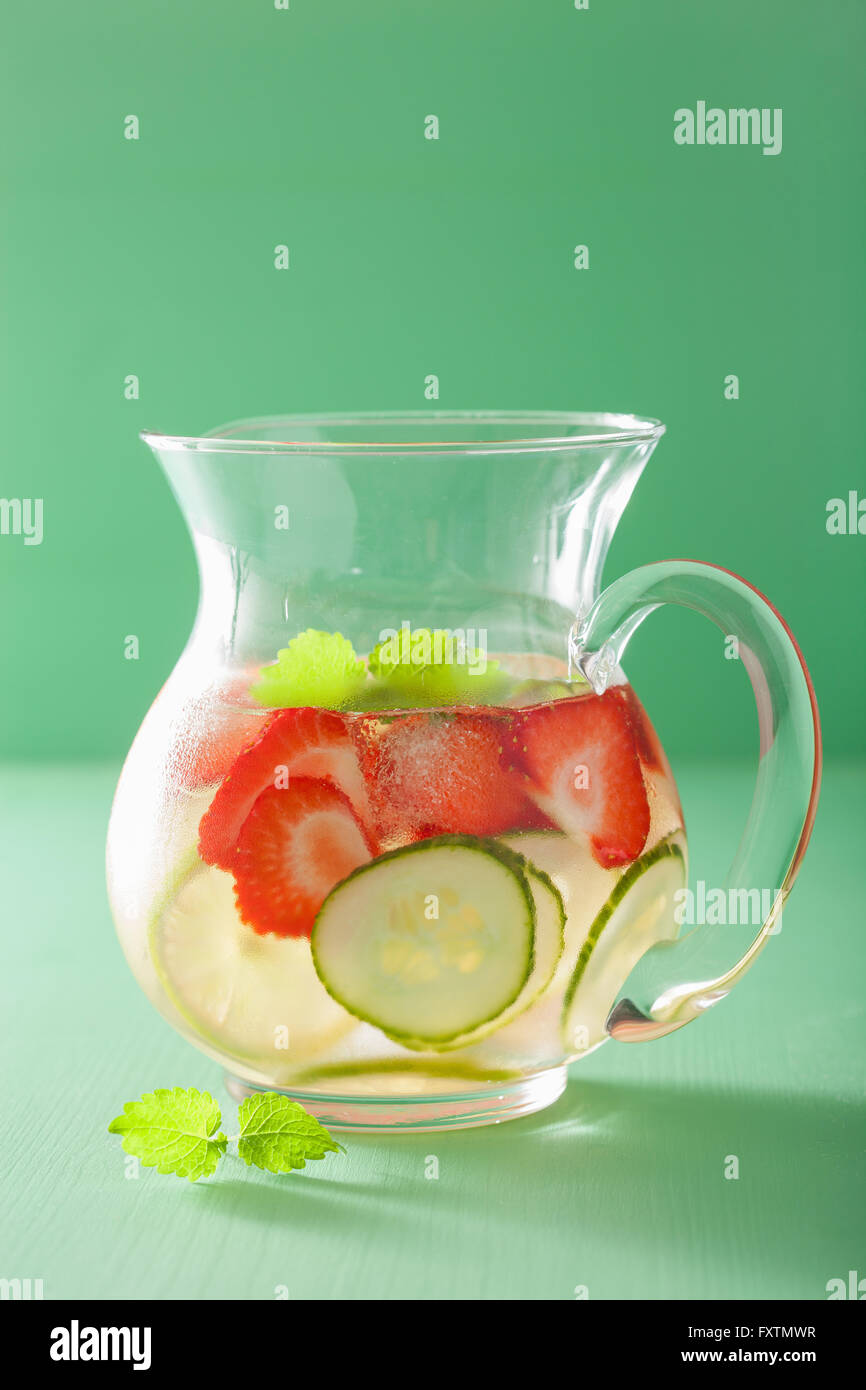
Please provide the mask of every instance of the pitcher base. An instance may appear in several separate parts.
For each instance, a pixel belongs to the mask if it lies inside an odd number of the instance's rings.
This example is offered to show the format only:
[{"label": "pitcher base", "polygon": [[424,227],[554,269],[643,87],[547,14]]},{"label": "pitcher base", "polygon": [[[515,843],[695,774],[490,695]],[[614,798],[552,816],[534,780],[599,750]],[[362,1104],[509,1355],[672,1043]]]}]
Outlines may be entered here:
[{"label": "pitcher base", "polygon": [[347,1096],[294,1089],[258,1086],[226,1073],[225,1082],[229,1094],[238,1102],[258,1091],[275,1090],[300,1104],[330,1130],[361,1132],[423,1132],[466,1128],[500,1123],[532,1114],[552,1105],[563,1093],[567,1079],[566,1067],[551,1069],[518,1081],[454,1095],[413,1096]]}]

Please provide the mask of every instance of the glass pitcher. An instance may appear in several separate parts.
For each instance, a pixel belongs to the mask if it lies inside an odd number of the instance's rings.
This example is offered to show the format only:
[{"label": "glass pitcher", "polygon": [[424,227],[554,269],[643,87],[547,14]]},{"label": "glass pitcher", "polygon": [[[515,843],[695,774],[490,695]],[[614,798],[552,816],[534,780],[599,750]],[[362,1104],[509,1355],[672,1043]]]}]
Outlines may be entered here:
[{"label": "glass pitcher", "polygon": [[[746,582],[713,565],[675,559],[638,568],[598,593],[610,537],[664,428],[657,421],[610,413],[440,413],[304,416],[238,422],[200,438],[142,434],[162,465],[192,534],[202,587],[190,641],[136,736],[117,789],[108,837],[108,887],[121,944],[141,988],[177,1030],[223,1066],[235,1097],[261,1087],[288,1093],[333,1128],[433,1129],[490,1123],[540,1110],[563,1092],[567,1065],[607,1040],[650,1040],[680,1027],[725,996],[769,939],[799,867],[814,819],[820,772],[820,731],[812,683],[793,636],[770,603]],[[729,912],[687,912],[687,846],[678,794],[664,750],[620,663],[631,633],[664,602],[696,608],[737,641],[758,702],[761,762],[744,838],[723,889]]]}]

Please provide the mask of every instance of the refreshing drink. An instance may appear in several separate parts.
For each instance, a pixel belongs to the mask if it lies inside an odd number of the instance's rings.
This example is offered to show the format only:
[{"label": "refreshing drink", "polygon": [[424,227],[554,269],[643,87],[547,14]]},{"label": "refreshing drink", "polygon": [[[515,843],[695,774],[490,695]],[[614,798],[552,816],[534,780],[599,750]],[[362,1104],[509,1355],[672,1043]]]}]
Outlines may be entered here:
[{"label": "refreshing drink", "polygon": [[[605,413],[425,411],[403,413],[300,415],[239,421],[198,437],[143,432],[178,501],[194,546],[201,593],[189,640],[136,736],[117,790],[108,837],[108,883],[117,931],[136,980],[175,1028],[227,1069],[230,1089],[282,1088],[330,1126],[421,1129],[490,1123],[543,1109],[563,1093],[567,1065],[605,1041],[654,1040],[700,1017],[729,993],[770,939],[809,842],[820,782],[820,731],[813,688],[801,654],[778,612],[746,581],[701,561],[659,560],[601,586],[610,538],[664,429],[658,421]],[[647,616],[665,603],[690,607],[736,638],[757,698],[760,741],[757,782],[743,840],[719,891],[762,904],[759,920],[731,925],[689,918],[683,819],[667,758],[623,670],[628,644]],[[689,653],[677,652],[677,681],[690,676]]]},{"label": "refreshing drink", "polygon": [[[431,1095],[470,1091],[473,1085],[533,1076],[589,1051],[604,1040],[607,1014],[635,961],[653,944],[676,935],[675,896],[685,881],[685,840],[678,798],[664,752],[634,692],[626,683],[596,694],[581,680],[524,675],[528,663],[516,657],[492,660],[481,681],[432,660],[420,671],[347,656],[340,635],[307,632],[246,685],[193,701],[173,724],[174,752],[159,790],[163,833],[154,862],[131,894],[129,863],[114,865],[115,909],[128,954],[158,1006],[242,1081],[305,1093]],[[145,725],[125,776],[134,781],[150,763],[146,742],[165,736]],[[143,787],[126,798],[122,782],[115,815],[140,814]],[[307,696],[330,694],[336,707],[288,702],[293,688]],[[135,843],[130,827],[113,842]]]}]

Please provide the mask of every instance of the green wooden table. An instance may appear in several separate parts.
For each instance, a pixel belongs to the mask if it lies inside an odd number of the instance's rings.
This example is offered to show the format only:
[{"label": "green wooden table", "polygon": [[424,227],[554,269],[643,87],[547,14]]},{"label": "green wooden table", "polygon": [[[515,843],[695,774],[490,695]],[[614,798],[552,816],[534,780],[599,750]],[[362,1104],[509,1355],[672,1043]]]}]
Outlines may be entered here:
[{"label": "green wooden table", "polygon": [[[128,1180],[122,1150],[105,1126],[126,1100],[159,1085],[197,1085],[218,1095],[229,1124],[234,1116],[217,1067],[172,1033],[139,992],[115,942],[103,886],[102,849],[115,767],[0,768],[3,917],[3,1115],[0,1169],[0,1277],[43,1279],[45,1298],[273,1299],[281,1289],[291,1298],[398,1299],[572,1299],[581,1285],[591,1298],[825,1298],[828,1280],[866,1271],[863,1189],[866,1124],[863,1107],[866,811],[863,767],[830,766],[813,844],[778,936],[734,995],[699,1023],[643,1047],[610,1043],[574,1069],[566,1095],[549,1112],[492,1129],[426,1135],[349,1137],[347,1154],[281,1179],[227,1160],[216,1178],[193,1185],[146,1170]],[[718,883],[744,820],[751,768],[695,765],[676,768],[688,817],[694,874]],[[730,1155],[739,1158],[739,1178],[724,1177]],[[426,1178],[431,1153],[438,1158],[439,1179]]]}]

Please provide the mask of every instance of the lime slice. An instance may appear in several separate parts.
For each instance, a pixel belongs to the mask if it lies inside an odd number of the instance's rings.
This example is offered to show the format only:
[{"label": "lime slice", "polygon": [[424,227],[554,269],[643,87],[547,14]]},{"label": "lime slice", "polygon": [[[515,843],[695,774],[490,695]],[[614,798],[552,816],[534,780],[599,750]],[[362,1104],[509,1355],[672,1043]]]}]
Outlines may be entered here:
[{"label": "lime slice", "polygon": [[355,1019],[330,998],[315,974],[307,938],[281,938],[274,935],[260,936],[238,919],[232,877],[224,871],[201,864],[196,855],[192,867],[183,868],[156,909],[148,934],[155,968],[168,998],[192,1029],[213,1048],[239,1058],[267,1062],[270,1070],[283,1071],[320,1053],[357,1025]]}]

